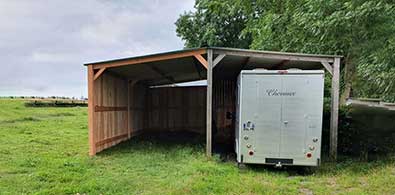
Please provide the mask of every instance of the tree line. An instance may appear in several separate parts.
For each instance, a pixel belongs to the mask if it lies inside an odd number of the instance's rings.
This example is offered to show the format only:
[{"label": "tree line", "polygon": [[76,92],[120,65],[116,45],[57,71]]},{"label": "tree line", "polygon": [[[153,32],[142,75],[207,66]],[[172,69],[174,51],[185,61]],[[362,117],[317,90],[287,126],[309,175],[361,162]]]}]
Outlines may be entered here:
[{"label": "tree line", "polygon": [[252,0],[248,1],[242,0],[195,0],[195,10],[182,14],[176,22],[176,34],[183,39],[187,48],[212,46],[293,52],[340,55],[345,56],[342,60],[341,101],[343,102],[350,97],[357,97],[380,98],[386,101],[395,101],[395,3],[391,0]]}]

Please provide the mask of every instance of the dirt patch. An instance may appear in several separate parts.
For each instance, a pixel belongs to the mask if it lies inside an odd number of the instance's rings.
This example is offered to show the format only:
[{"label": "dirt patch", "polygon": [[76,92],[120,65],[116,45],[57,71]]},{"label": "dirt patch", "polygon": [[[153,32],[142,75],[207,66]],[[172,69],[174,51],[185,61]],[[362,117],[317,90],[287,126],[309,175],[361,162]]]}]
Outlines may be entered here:
[{"label": "dirt patch", "polygon": [[300,188],[299,190],[299,194],[308,195],[313,195],[314,194],[312,190],[305,188]]}]

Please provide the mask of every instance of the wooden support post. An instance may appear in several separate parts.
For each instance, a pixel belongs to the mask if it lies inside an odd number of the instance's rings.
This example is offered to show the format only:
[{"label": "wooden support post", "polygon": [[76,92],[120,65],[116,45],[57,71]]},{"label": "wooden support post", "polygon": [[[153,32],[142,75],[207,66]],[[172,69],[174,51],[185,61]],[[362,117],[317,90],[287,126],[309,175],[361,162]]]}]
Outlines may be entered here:
[{"label": "wooden support post", "polygon": [[212,98],[213,78],[213,51],[210,49],[208,49],[207,54],[208,65],[207,68],[207,101],[206,126],[206,153],[208,157],[211,157],[212,153]]},{"label": "wooden support post", "polygon": [[331,108],[330,129],[330,158],[332,161],[336,161],[337,157],[337,150],[338,130],[338,123],[339,103],[339,89],[340,69],[340,58],[335,58],[333,65],[333,73],[331,91]]},{"label": "wooden support post", "polygon": [[94,118],[94,72],[93,67],[92,65],[88,65],[88,119],[89,139],[89,155],[92,156],[96,154],[95,131],[94,126],[95,121]]}]

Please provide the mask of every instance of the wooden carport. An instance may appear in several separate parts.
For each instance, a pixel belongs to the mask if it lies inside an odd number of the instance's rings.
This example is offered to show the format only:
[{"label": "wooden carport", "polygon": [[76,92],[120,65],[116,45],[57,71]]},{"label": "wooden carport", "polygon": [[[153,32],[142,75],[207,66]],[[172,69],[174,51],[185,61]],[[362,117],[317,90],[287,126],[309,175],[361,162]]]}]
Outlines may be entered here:
[{"label": "wooden carport", "polygon": [[130,138],[137,133],[142,120],[139,111],[140,101],[144,101],[144,87],[207,79],[206,104],[206,152],[209,157],[212,153],[212,137],[213,119],[221,122],[226,109],[233,110],[231,105],[217,113],[217,105],[221,102],[231,102],[234,95],[235,81],[240,70],[247,69],[261,68],[278,70],[291,68],[308,69],[325,69],[332,76],[331,97],[330,150],[330,157],[335,161],[337,154],[337,143],[339,96],[339,73],[341,56],[306,54],[250,50],[227,48],[210,47],[206,48],[188,49],[143,56],[84,64],[88,67],[88,110],[90,155],[94,155],[98,152]]}]

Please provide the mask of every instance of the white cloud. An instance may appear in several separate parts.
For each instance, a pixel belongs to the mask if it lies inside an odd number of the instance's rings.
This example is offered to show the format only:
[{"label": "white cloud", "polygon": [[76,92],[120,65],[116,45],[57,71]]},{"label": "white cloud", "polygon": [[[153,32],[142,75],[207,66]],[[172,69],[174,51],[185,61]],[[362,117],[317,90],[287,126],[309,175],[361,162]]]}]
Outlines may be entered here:
[{"label": "white cloud", "polygon": [[86,68],[81,65],[87,62],[140,55],[177,49],[181,49],[183,45],[180,39],[176,36],[174,23],[180,14],[193,8],[193,0],[184,1],[172,0],[136,0],[132,1],[126,0],[115,1],[101,0],[70,1],[62,0],[46,0],[30,1],[17,0],[13,1],[0,1],[0,41],[0,59],[2,59],[0,75],[0,95],[60,95],[77,96],[86,95]]}]

